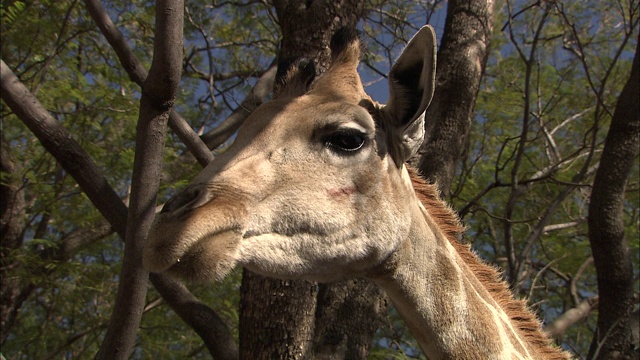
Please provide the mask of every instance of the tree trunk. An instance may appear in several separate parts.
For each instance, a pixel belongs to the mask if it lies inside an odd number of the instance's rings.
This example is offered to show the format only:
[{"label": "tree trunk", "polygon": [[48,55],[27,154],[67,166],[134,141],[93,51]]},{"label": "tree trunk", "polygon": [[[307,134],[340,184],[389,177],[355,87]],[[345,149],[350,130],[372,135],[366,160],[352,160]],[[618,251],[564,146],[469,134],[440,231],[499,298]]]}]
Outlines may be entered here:
[{"label": "tree trunk", "polygon": [[623,213],[625,188],[633,163],[637,160],[640,143],[640,108],[638,100],[640,96],[640,43],[638,43],[630,77],[620,95],[613,116],[598,169],[594,180],[589,209],[589,235],[598,281],[599,303],[599,312],[597,328],[589,352],[588,359],[638,359],[638,352],[634,348],[631,327],[631,315],[634,297],[632,256],[624,232]]},{"label": "tree trunk", "polygon": [[[316,310],[317,284],[304,281],[283,281],[262,277],[245,270],[242,282],[241,293],[240,334],[240,359],[298,359],[311,357],[314,332],[314,321]],[[324,1],[297,1],[275,0],[273,4],[277,12],[282,32],[282,37],[279,62],[299,58],[313,59],[317,73],[323,72],[330,63],[329,43],[331,36],[336,29],[345,26],[354,27],[361,16],[364,0]],[[281,79],[276,79],[276,84],[280,83]]]},{"label": "tree trunk", "polygon": [[378,286],[365,279],[356,279],[332,284],[320,284],[316,316],[314,346],[314,356],[315,360],[344,359],[367,359],[369,354],[373,336],[382,323],[387,311],[389,303],[385,294]]},{"label": "tree trunk", "polygon": [[412,162],[429,182],[437,182],[441,197],[447,198],[458,161],[466,145],[476,99],[489,53],[490,40],[493,30],[493,16],[494,0],[479,1],[475,0],[451,0],[448,4],[445,28],[438,53],[436,87],[434,97],[425,117],[425,141],[417,157]]},{"label": "tree trunk", "polygon": [[340,0],[336,1],[322,0],[301,1],[285,0],[274,0],[273,4],[276,10],[282,34],[281,46],[278,60],[284,60],[294,58],[305,57],[313,60],[318,74],[324,72],[330,64],[330,56],[329,45],[331,37],[336,30],[341,27],[355,28],[363,13],[365,0]]}]

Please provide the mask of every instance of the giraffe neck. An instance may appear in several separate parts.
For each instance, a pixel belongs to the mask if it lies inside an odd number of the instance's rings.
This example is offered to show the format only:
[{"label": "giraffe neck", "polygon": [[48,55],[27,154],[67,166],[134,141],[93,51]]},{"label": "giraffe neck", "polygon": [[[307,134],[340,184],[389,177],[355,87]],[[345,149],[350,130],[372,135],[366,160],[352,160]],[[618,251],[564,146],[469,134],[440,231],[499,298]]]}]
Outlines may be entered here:
[{"label": "giraffe neck", "polygon": [[529,359],[534,356],[505,312],[467,265],[457,251],[422,206],[418,205],[414,216],[411,230],[408,238],[403,244],[386,262],[382,274],[373,278],[387,293],[429,359]]}]

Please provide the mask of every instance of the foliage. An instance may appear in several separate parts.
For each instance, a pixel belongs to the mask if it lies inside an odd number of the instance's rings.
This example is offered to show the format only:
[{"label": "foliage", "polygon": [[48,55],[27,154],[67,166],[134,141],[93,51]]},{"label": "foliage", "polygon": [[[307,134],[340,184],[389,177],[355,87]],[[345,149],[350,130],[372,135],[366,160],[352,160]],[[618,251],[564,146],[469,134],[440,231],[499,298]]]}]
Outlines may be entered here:
[{"label": "foliage", "polygon": [[[525,295],[548,323],[579,303],[598,294],[595,272],[591,262],[586,222],[590,189],[618,94],[628,78],[636,38],[638,5],[631,2],[604,2],[598,9],[587,3],[525,8],[516,4],[497,19],[492,53],[478,101],[469,144],[452,197],[454,207],[463,211],[465,224],[469,227],[468,239],[482,256],[508,269],[507,243],[513,238],[517,263],[521,264],[520,273],[505,273],[513,288]],[[562,336],[562,345],[578,354],[586,355],[597,316],[592,314]],[[631,176],[627,194],[626,235],[632,247],[638,248],[638,178]],[[637,273],[639,260],[636,256],[634,262]],[[538,236],[532,236],[538,228],[542,230]],[[637,161],[633,173],[638,175]],[[549,209],[551,213],[548,218],[543,217]]]},{"label": "foliage", "polygon": [[21,1],[17,1],[5,5],[5,3],[0,4],[0,17],[3,23],[10,24],[14,22],[25,8],[25,3]]}]

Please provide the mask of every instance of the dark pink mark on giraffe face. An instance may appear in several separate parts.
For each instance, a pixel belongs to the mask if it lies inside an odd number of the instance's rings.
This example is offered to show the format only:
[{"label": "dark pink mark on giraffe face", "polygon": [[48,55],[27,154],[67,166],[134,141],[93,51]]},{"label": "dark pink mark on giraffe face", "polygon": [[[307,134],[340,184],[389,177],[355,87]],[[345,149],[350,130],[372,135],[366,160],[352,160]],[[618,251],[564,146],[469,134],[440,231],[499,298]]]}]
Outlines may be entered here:
[{"label": "dark pink mark on giraffe face", "polygon": [[346,199],[347,198],[355,192],[355,187],[340,187],[342,188],[337,188],[327,189],[327,192],[330,197],[335,199],[338,200]]}]

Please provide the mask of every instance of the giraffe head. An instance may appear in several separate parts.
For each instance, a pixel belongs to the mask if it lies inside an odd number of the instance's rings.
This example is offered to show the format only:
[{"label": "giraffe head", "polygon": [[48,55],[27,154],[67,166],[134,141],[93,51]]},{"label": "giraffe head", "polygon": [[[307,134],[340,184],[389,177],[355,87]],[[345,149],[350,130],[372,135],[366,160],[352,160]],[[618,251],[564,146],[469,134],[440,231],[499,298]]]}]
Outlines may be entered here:
[{"label": "giraffe head", "polygon": [[436,41],[433,29],[426,25],[412,38],[389,73],[390,98],[386,107],[375,103],[364,91],[357,69],[360,57],[360,44],[354,32],[340,31],[332,40],[332,66],[317,79],[312,79],[315,71],[307,65],[289,73],[289,79],[277,98],[262,105],[251,114],[240,129],[232,146],[208,165],[182,192],[173,197],[156,217],[144,250],[144,265],[152,272],[165,272],[190,280],[201,281],[221,279],[238,264],[265,276],[326,281],[364,275],[391,254],[408,235],[411,220],[410,209],[414,195],[403,163],[419,148],[424,136],[423,118],[434,91]]}]

